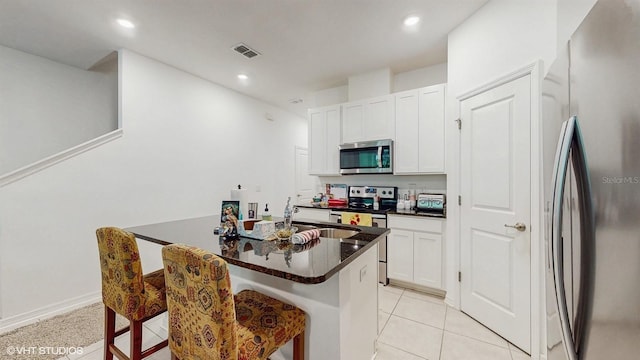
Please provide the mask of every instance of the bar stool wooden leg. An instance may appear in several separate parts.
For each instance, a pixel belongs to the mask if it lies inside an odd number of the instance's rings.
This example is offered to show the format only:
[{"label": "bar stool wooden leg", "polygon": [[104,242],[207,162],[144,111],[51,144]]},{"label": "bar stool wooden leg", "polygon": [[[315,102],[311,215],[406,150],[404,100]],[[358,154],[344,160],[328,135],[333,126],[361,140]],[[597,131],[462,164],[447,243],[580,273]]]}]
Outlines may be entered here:
[{"label": "bar stool wooden leg", "polygon": [[142,327],[143,321],[130,321],[130,360],[142,360]]},{"label": "bar stool wooden leg", "polygon": [[105,310],[104,317],[105,324],[104,322],[105,329],[104,334],[105,334],[104,343],[104,360],[113,360],[113,354],[110,350],[110,345],[114,344],[115,330],[115,312],[108,307],[104,306]]},{"label": "bar stool wooden leg", "polygon": [[304,339],[305,333],[304,331],[294,337],[293,352],[293,360],[304,360]]}]

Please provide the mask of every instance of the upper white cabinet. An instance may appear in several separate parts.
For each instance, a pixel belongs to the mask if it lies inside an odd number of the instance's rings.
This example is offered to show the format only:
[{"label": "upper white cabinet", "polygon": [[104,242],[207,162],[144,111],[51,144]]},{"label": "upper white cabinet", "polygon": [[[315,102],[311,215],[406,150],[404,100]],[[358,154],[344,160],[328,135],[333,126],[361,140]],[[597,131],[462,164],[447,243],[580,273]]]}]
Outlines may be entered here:
[{"label": "upper white cabinet", "polygon": [[446,84],[441,84],[394,94],[395,102],[395,128],[394,159],[394,174],[422,174],[445,173],[445,135],[444,131],[445,117],[445,102]]},{"label": "upper white cabinet", "polygon": [[342,142],[346,143],[386,139],[395,139],[395,124],[394,99],[393,95],[386,95],[384,96],[347,103],[342,105]]},{"label": "upper white cabinet", "polygon": [[341,124],[341,111],[340,104],[326,107],[309,109],[308,113],[309,157],[309,173],[313,175],[340,175],[339,162],[339,152]]}]

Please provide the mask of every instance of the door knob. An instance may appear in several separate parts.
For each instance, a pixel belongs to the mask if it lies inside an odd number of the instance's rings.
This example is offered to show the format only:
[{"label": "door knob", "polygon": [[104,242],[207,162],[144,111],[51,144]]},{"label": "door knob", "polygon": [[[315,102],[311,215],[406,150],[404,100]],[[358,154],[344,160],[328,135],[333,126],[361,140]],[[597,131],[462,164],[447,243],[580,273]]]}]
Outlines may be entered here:
[{"label": "door knob", "polygon": [[512,225],[504,224],[504,227],[507,227],[514,228],[519,231],[522,232],[526,230],[526,225],[522,223],[519,222],[514,225]]}]

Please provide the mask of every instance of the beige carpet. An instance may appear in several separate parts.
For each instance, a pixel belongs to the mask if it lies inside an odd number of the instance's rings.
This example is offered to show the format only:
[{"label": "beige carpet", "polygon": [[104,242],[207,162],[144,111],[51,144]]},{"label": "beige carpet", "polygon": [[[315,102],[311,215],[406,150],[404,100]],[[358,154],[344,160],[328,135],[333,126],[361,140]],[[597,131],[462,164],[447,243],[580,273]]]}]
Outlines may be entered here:
[{"label": "beige carpet", "polygon": [[[104,308],[101,302],[32,324],[0,335],[0,359],[13,360],[39,360],[58,359],[66,355],[65,352],[78,351],[77,348],[85,347],[103,339],[104,323]],[[118,315],[116,329],[122,328],[128,324],[127,320]]]}]

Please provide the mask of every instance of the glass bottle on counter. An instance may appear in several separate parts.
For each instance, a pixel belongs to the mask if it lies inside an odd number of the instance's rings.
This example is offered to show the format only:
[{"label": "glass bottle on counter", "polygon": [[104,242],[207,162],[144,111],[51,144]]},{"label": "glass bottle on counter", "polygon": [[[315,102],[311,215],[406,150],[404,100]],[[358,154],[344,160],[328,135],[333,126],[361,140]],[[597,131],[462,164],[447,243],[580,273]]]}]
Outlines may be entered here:
[{"label": "glass bottle on counter", "polygon": [[289,196],[284,210],[284,224],[286,229],[290,228],[291,227],[292,219],[292,211],[290,205],[291,196],[290,198]]},{"label": "glass bottle on counter", "polygon": [[266,202],[264,211],[262,215],[262,220],[268,220],[268,221],[272,220],[272,217],[269,211],[268,204]]}]

